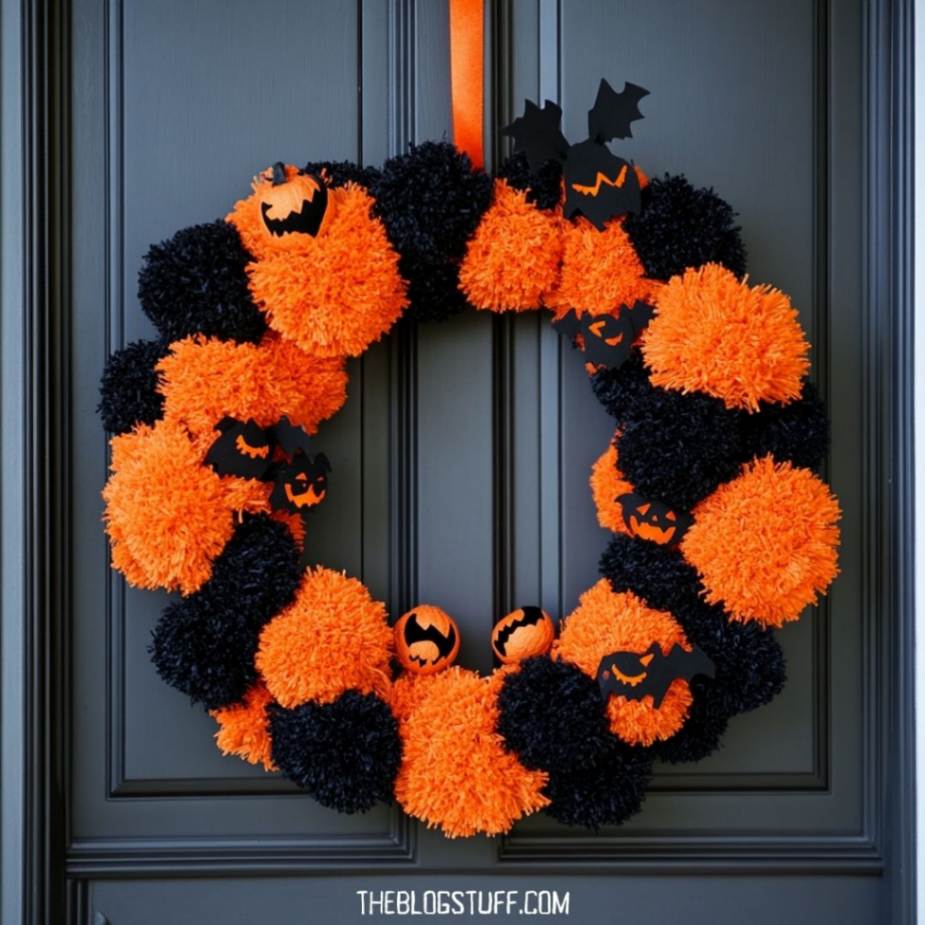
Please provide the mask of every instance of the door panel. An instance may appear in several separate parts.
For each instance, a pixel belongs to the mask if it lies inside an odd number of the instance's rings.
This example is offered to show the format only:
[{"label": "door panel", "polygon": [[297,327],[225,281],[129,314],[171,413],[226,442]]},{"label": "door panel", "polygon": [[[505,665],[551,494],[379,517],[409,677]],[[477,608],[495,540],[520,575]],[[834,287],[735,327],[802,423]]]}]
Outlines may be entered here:
[{"label": "door panel", "polygon": [[[867,302],[862,64],[868,38],[861,0],[836,5],[800,0],[697,3],[514,0],[496,5],[491,25],[498,119],[520,110],[524,97],[559,99],[568,136],[578,139],[600,76],[650,87],[630,154],[651,175],[683,171],[697,185],[712,185],[739,210],[754,281],[770,281],[792,294],[814,344],[814,375],[831,408],[834,438],[827,474],[844,505],[842,574],[826,604],[780,634],[790,668],[787,688],[771,706],[733,721],[720,752],[698,765],[660,768],[643,812],[624,826],[592,835],[531,817],[504,839],[451,842],[384,806],[352,818],[324,810],[284,781],[217,753],[211,720],[158,680],[145,649],[166,597],[133,591],[111,573],[99,520],[107,457],[95,409],[98,376],[108,352],[151,331],[137,304],[134,279],[145,247],[184,225],[223,215],[256,169],[274,161],[349,158],[377,164],[412,140],[444,137],[450,129],[445,3],[364,0],[353,4],[74,0],[72,163],[73,176],[72,524],[73,584],[69,869],[75,921],[99,912],[115,923],[244,921],[271,911],[279,921],[304,921],[318,901],[330,901],[340,922],[357,918],[356,888],[527,888],[538,875],[573,893],[573,917],[619,895],[623,915],[689,923],[695,905],[716,920],[874,922],[883,901],[879,786],[881,689],[874,682],[880,636],[875,620],[876,540],[868,511],[876,486],[874,422],[863,401]],[[396,615],[418,600],[445,605],[462,628],[461,664],[489,670],[489,630],[500,609],[534,601],[563,616],[594,581],[607,536],[596,524],[586,474],[610,438],[611,422],[594,400],[579,358],[539,316],[501,319],[470,313],[440,325],[400,328],[350,368],[349,403],[318,437],[335,464],[329,503],[320,507],[310,541],[317,560],[362,578]],[[634,873],[672,875],[670,889]]]}]

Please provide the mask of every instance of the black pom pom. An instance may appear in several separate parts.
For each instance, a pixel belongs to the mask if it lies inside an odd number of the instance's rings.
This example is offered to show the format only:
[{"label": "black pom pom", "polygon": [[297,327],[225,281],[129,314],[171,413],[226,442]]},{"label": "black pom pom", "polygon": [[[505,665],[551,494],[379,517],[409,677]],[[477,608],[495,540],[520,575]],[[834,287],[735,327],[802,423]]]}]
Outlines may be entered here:
[{"label": "black pom pom", "polygon": [[605,410],[619,422],[639,404],[656,390],[651,384],[638,349],[634,349],[628,359],[618,368],[601,368],[591,376],[592,389]]},{"label": "black pom pom", "polygon": [[300,564],[300,552],[288,528],[264,514],[246,517],[214,563],[212,576],[198,593],[206,593],[239,610],[255,628],[260,628],[293,600],[304,571]]},{"label": "black pom pom", "polygon": [[738,474],[743,457],[740,427],[740,413],[726,409],[721,400],[703,395],[686,395],[679,392],[656,388],[644,398],[638,398],[622,419],[622,430],[617,446],[620,470],[640,494],[654,500],[660,500],[679,511],[689,511],[695,503],[710,494],[717,486]]},{"label": "black pom pom", "polygon": [[241,611],[229,607],[222,599],[198,592],[189,597],[171,604],[166,608],[155,629],[149,651],[157,672],[165,682],[211,710],[238,702],[257,678],[254,662],[259,633]]},{"label": "black pom pom", "polygon": [[696,189],[681,175],[666,175],[661,179],[652,179],[642,193],[642,208],[638,213],[627,215],[624,226],[649,277],[664,280],[691,267],[698,267],[708,262],[720,263],[741,278],[746,268],[746,254],[733,208],[710,189]]},{"label": "black pom pom", "polygon": [[401,272],[410,283],[410,313],[419,320],[446,318],[466,304],[457,293],[457,268],[469,239],[491,202],[492,181],[483,171],[474,169],[469,158],[447,143],[427,142],[417,146],[412,145],[408,153],[388,160],[371,190],[376,201],[374,212],[383,220],[392,243],[399,252]]},{"label": "black pom pom", "polygon": [[682,728],[671,738],[656,742],[651,749],[653,757],[673,764],[700,761],[719,748],[731,714],[724,705],[721,690],[707,679],[694,677],[691,682],[693,700],[689,714]]},{"label": "black pom pom", "polygon": [[787,405],[762,403],[759,413],[744,416],[743,428],[745,448],[750,456],[761,457],[771,453],[777,461],[791,461],[794,465],[812,469],[817,467],[826,456],[829,446],[829,421],[824,407],[812,383],[806,382],[800,399]]},{"label": "black pom pom", "polygon": [[498,697],[499,715],[497,729],[508,747],[526,768],[565,772],[574,768],[591,766],[609,747],[610,734],[599,685],[571,663],[553,661],[544,655],[524,660],[518,671],[505,677]]},{"label": "black pom pom", "polygon": [[299,552],[287,528],[266,515],[246,516],[222,552],[213,562],[213,575],[197,592],[168,606],[155,629],[149,651],[159,675],[170,685],[211,710],[240,701],[257,678],[254,661],[261,628],[273,615],[292,601],[300,579]]},{"label": "black pom pom", "polygon": [[696,571],[683,558],[680,552],[667,546],[622,534],[614,534],[601,557],[600,571],[616,593],[630,591],[654,609],[676,612],[699,600],[698,594],[700,587]]},{"label": "black pom pom", "polygon": [[151,247],[145,257],[139,276],[139,297],[143,309],[164,339],[171,342],[198,333],[227,340],[257,342],[266,330],[265,317],[251,299],[245,267],[253,259],[244,247],[234,226],[222,220],[180,230],[170,239]]},{"label": "black pom pom", "polygon": [[304,172],[324,177],[330,187],[334,188],[342,186],[350,181],[368,189],[379,179],[380,173],[375,167],[361,167],[351,161],[316,161],[307,163],[304,168]]},{"label": "black pom pom", "polygon": [[100,402],[97,409],[101,416],[105,429],[114,435],[130,431],[137,423],[154,424],[163,414],[163,396],[157,391],[160,378],[154,367],[169,352],[166,343],[158,341],[136,341],[112,354],[106,364],[100,386]]},{"label": "black pom pom", "polygon": [[283,772],[323,805],[344,813],[365,812],[377,802],[390,800],[401,757],[401,747],[397,723],[387,705],[376,695],[347,691],[332,703],[323,705],[310,702],[289,710],[274,703],[268,707],[273,760]]},{"label": "black pom pom", "polygon": [[589,767],[551,774],[545,791],[551,802],[545,812],[563,824],[584,826],[595,830],[604,825],[618,825],[640,810],[651,775],[652,755],[646,750],[629,746],[612,736],[608,737],[608,747],[596,763]]},{"label": "black pom pom", "polygon": [[549,160],[536,172],[530,170],[526,153],[518,152],[505,160],[497,173],[498,177],[505,180],[513,188],[527,191],[527,200],[541,209],[550,210],[556,208],[559,204],[561,196],[562,165],[556,161]]}]

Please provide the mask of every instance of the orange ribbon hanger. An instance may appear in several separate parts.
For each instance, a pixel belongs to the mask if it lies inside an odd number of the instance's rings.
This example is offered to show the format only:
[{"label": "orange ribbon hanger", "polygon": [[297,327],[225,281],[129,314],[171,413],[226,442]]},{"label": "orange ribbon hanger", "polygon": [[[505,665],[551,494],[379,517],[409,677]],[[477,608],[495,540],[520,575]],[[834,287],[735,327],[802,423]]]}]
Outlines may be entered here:
[{"label": "orange ribbon hanger", "polygon": [[484,44],[484,0],[450,0],[450,55],[453,134],[456,147],[469,156],[476,168],[484,166],[483,140]]}]

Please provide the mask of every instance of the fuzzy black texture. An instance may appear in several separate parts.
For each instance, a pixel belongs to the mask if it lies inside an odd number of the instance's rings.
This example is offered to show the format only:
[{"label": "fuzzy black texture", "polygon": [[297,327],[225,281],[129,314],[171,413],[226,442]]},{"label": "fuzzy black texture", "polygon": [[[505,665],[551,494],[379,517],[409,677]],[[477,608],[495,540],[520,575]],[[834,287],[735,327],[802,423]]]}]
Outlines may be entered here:
[{"label": "fuzzy black texture", "polygon": [[536,171],[531,171],[526,154],[520,151],[505,160],[496,174],[513,188],[526,191],[528,201],[545,210],[555,209],[559,204],[561,196],[562,164],[552,160],[548,161]]},{"label": "fuzzy black texture", "polygon": [[689,511],[695,503],[710,494],[720,484],[738,475],[743,455],[739,412],[727,410],[722,401],[713,397],[656,388],[644,397],[639,397],[624,414],[621,423],[622,430],[617,446],[620,470],[639,493],[648,498],[662,501],[677,510]]},{"label": "fuzzy black texture", "polygon": [[654,178],[642,192],[642,208],[638,213],[627,215],[624,226],[649,277],[664,280],[691,267],[698,267],[708,262],[720,263],[741,278],[746,269],[746,252],[739,228],[735,223],[736,211],[710,189],[695,189],[684,176],[667,174],[662,178]]},{"label": "fuzzy black texture", "polygon": [[813,383],[805,382],[801,399],[786,405],[762,403],[758,413],[744,416],[743,437],[745,446],[750,456],[760,457],[769,454],[779,461],[789,460],[797,466],[813,469],[818,467],[827,454],[829,446],[829,419]]},{"label": "fuzzy black texture", "polygon": [[110,356],[105,366],[100,385],[100,401],[97,409],[100,414],[105,429],[112,434],[120,434],[130,430],[138,423],[153,425],[163,414],[163,397],[158,390],[160,377],[155,368],[157,363],[168,353],[168,344],[159,340],[144,341],[140,340],[129,344]]},{"label": "fuzzy black texture", "polygon": [[693,699],[689,714],[682,728],[671,738],[655,743],[651,749],[652,757],[674,764],[700,761],[720,748],[722,737],[726,730],[731,714],[724,704],[721,689],[707,679],[697,677],[691,680]]},{"label": "fuzzy black texture", "polygon": [[505,677],[498,697],[499,713],[497,728],[507,747],[516,754],[524,767],[564,773],[574,768],[591,766],[608,748],[610,735],[599,684],[570,663],[553,661],[545,655],[524,660],[518,671]]},{"label": "fuzzy black texture", "polygon": [[607,749],[593,765],[550,775],[545,791],[551,802],[545,811],[559,822],[569,825],[578,825],[597,830],[600,826],[620,824],[640,810],[651,775],[652,757],[648,750],[628,746],[612,735],[607,738]]},{"label": "fuzzy black texture", "polygon": [[474,168],[469,158],[447,143],[426,142],[420,145],[412,145],[407,153],[386,161],[380,177],[372,184],[371,191],[376,201],[374,213],[382,219],[392,243],[400,255],[400,270],[409,283],[409,314],[419,320],[441,320],[461,310],[467,304],[458,291],[458,268],[468,241],[491,202],[492,182],[488,174]]},{"label": "fuzzy black texture", "polygon": [[151,246],[144,258],[139,275],[139,297],[143,310],[166,341],[175,341],[196,333],[239,342],[257,342],[266,330],[264,315],[255,305],[250,294],[245,266],[253,259],[244,246],[234,226],[222,220],[181,229],[170,239]]},{"label": "fuzzy black texture", "polygon": [[655,390],[651,384],[639,350],[633,349],[629,358],[618,368],[601,368],[591,376],[591,384],[595,395],[607,412],[619,422],[639,404],[645,401]]},{"label": "fuzzy black texture", "polygon": [[700,585],[695,569],[686,562],[680,552],[670,547],[624,534],[614,534],[600,558],[600,572],[609,582],[615,593],[631,591],[654,609],[676,612],[699,600]]},{"label": "fuzzy black texture", "polygon": [[301,577],[298,549],[287,528],[266,515],[246,516],[213,564],[213,575],[196,593],[170,604],[165,610],[154,631],[149,651],[157,672],[168,684],[209,709],[216,709],[240,701],[257,678],[254,659],[262,626],[292,600]]},{"label": "fuzzy black texture", "polygon": [[350,690],[331,703],[322,705],[310,702],[291,710],[272,703],[268,709],[273,760],[284,773],[324,806],[345,813],[366,812],[377,802],[391,800],[402,752],[397,723],[388,706],[374,694],[363,694]]},{"label": "fuzzy black texture", "polygon": [[378,180],[380,173],[375,167],[362,167],[350,161],[310,161],[304,166],[304,171],[319,176],[324,175],[329,186],[333,188],[342,186],[349,182],[353,182],[368,189]]}]

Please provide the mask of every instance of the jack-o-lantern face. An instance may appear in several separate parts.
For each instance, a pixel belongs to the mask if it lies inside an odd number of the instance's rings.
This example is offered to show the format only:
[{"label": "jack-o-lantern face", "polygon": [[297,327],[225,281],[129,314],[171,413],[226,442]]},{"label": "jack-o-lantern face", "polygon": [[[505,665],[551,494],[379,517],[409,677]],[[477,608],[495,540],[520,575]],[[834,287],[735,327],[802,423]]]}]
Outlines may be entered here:
[{"label": "jack-o-lantern face", "polygon": [[622,508],[624,524],[631,535],[663,545],[677,545],[693,521],[688,513],[674,511],[662,502],[648,500],[635,493],[626,493],[616,499]]},{"label": "jack-o-lantern face", "polygon": [[297,513],[321,503],[326,496],[327,484],[327,476],[331,469],[329,461],[323,453],[311,456],[298,449],[292,457],[292,461],[284,465],[277,476],[270,502],[274,509]]},{"label": "jack-o-lantern face", "polygon": [[544,654],[549,651],[555,636],[554,626],[550,616],[538,607],[528,606],[513,611],[501,619],[495,626],[492,633],[492,650],[502,664],[511,664],[533,656]]},{"label": "jack-o-lantern face", "polygon": [[596,366],[618,368],[630,357],[632,347],[641,331],[647,326],[653,315],[653,308],[648,304],[638,299],[632,307],[624,304],[613,313],[593,315],[579,311],[570,311],[555,322],[556,328],[568,336],[584,353],[588,362]]},{"label": "jack-o-lantern face", "polygon": [[288,169],[280,162],[271,167],[270,176],[260,183],[257,190],[263,222],[268,234],[278,238],[292,234],[317,235],[326,211],[328,195],[326,186],[322,180],[314,175]]},{"label": "jack-o-lantern face", "polygon": [[399,662],[405,670],[422,675],[433,674],[451,665],[459,652],[460,638],[457,626],[445,611],[433,605],[420,605],[401,616],[394,628],[396,654]]}]

